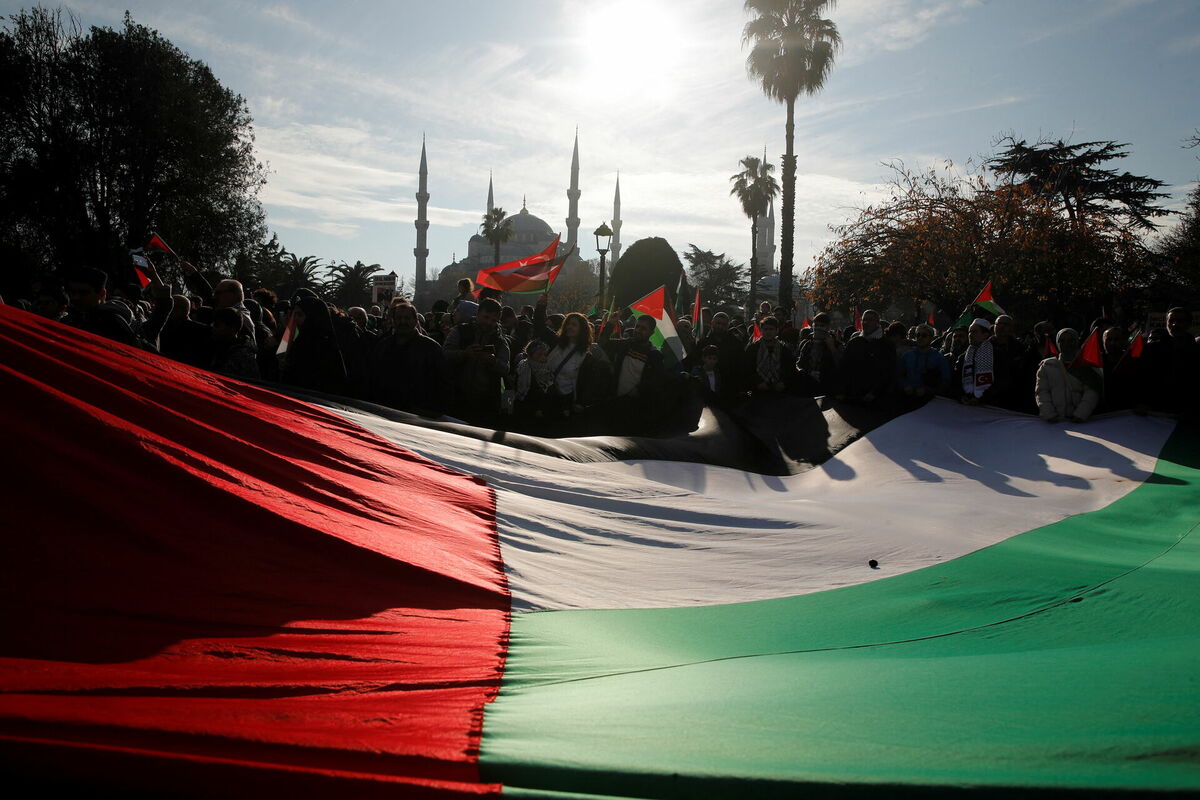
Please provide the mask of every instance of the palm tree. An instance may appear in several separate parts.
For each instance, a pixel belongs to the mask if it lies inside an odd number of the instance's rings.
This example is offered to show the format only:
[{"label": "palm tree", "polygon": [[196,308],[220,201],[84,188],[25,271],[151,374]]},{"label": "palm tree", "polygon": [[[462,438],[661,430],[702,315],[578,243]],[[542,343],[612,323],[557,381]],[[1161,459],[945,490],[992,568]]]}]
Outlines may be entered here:
[{"label": "palm tree", "polygon": [[295,253],[285,252],[282,256],[282,263],[286,272],[286,277],[278,289],[281,297],[290,298],[298,289],[305,288],[316,289],[320,287],[321,282],[317,275],[317,271],[323,266],[320,259],[315,256],[298,257]]},{"label": "palm tree", "polygon": [[761,159],[754,156],[747,156],[740,161],[743,170],[729,178],[733,185],[730,194],[736,196],[741,204],[743,211],[751,221],[752,244],[750,268],[749,304],[752,310],[757,302],[756,290],[757,274],[757,247],[758,221],[767,211],[769,203],[779,192],[779,185],[773,175],[774,165],[767,162],[765,158]]},{"label": "palm tree", "polygon": [[494,246],[494,264],[500,264],[500,250],[501,244],[509,241],[513,236],[512,220],[508,218],[506,212],[501,208],[491,208],[484,216],[480,229],[480,234]]},{"label": "palm tree", "polygon": [[836,0],[745,0],[745,9],[755,15],[743,28],[743,44],[752,46],[746,62],[749,74],[760,81],[765,95],[786,105],[786,150],[783,160],[783,186],[779,304],[791,309],[792,279],[794,268],[794,214],[796,171],[796,157],[794,153],[794,112],[796,99],[802,94],[813,95],[821,89],[832,67],[835,53],[842,43],[836,25],[820,16]]},{"label": "palm tree", "polygon": [[326,288],[335,304],[342,308],[368,305],[372,294],[372,276],[383,271],[380,264],[366,265],[360,260],[349,266],[345,262],[330,266]]}]

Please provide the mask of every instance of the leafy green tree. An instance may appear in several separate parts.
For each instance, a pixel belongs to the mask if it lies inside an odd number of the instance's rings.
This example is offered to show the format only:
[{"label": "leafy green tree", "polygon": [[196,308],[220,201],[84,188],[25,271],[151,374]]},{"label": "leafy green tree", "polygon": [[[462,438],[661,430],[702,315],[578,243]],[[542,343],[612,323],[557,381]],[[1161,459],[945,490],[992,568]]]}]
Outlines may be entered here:
[{"label": "leafy green tree", "polygon": [[703,301],[710,306],[730,308],[739,308],[745,303],[747,294],[746,283],[746,267],[727,258],[725,254],[717,254],[710,250],[702,250],[694,244],[689,244],[689,250],[684,253],[684,259],[689,266],[691,284],[700,289]]},{"label": "leafy green tree", "polygon": [[494,265],[499,265],[501,261],[500,249],[502,244],[510,241],[515,234],[511,220],[502,208],[492,208],[484,215],[480,229],[480,234],[494,247]]},{"label": "leafy green tree", "polygon": [[366,265],[360,260],[349,266],[344,262],[330,267],[328,280],[325,287],[333,303],[343,308],[369,305],[371,297],[372,277],[382,271],[381,265],[377,264]]},{"label": "leafy green tree", "polygon": [[767,162],[765,156],[761,160],[754,156],[747,156],[740,161],[743,170],[729,178],[733,185],[730,193],[737,197],[745,214],[751,221],[752,242],[750,268],[749,303],[752,307],[757,303],[756,290],[756,283],[758,279],[757,266],[758,220],[767,213],[769,203],[779,192],[779,185],[773,175],[774,165]]},{"label": "leafy green tree", "polygon": [[745,9],[754,15],[743,29],[743,43],[752,46],[746,62],[749,74],[760,82],[764,93],[770,98],[786,105],[785,139],[786,143],[782,176],[783,183],[779,304],[785,308],[791,308],[794,265],[794,221],[796,178],[795,133],[794,114],[796,101],[801,94],[813,95],[821,89],[832,68],[835,53],[842,41],[835,24],[821,15],[834,5],[834,0],[746,0]]},{"label": "leafy green tree", "polygon": [[238,254],[250,251],[264,239],[263,212],[256,196],[266,180],[266,169],[254,159],[252,123],[244,99],[222,86],[205,64],[191,58],[156,32],[134,22],[128,13],[119,29],[95,27],[85,33],[62,13],[39,7],[13,15],[0,34],[0,245],[35,251],[46,265],[60,268],[85,261],[114,268],[129,263],[122,250],[143,245],[152,231],[161,234],[181,256],[207,268],[232,269]]}]

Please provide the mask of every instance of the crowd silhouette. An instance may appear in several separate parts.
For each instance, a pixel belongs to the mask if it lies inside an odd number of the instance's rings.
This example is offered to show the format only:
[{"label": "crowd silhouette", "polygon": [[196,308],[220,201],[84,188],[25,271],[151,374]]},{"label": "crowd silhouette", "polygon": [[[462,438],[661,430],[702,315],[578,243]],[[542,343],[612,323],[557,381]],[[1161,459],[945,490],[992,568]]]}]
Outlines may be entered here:
[{"label": "crowd silhouette", "polygon": [[384,306],[337,308],[306,288],[283,300],[267,288],[250,291],[231,278],[211,285],[195,267],[182,261],[186,293],[173,293],[148,263],[146,287],[114,286],[104,270],[77,268],[62,282],[40,279],[14,304],[66,325],[235,378],[266,381],[352,398],[431,418],[451,418],[478,426],[554,437],[608,434],[662,435],[688,430],[700,405],[746,415],[774,398],[825,398],[830,402],[873,409],[887,415],[903,413],[938,397],[1036,415],[1050,423],[1085,421],[1094,414],[1126,410],[1182,416],[1195,414],[1200,352],[1188,309],[1170,308],[1163,327],[1145,331],[1138,324],[1098,317],[1085,331],[1044,321],[1023,325],[1009,315],[975,317],[947,330],[884,320],[876,310],[865,310],[856,326],[835,329],[827,312],[797,326],[791,314],[764,302],[750,317],[704,308],[696,321],[685,315],[674,322],[682,348],[655,346],[656,319],[630,312],[548,314],[548,293],[519,308],[502,304],[500,294],[461,280],[455,298],[438,300],[425,312],[399,297]]}]

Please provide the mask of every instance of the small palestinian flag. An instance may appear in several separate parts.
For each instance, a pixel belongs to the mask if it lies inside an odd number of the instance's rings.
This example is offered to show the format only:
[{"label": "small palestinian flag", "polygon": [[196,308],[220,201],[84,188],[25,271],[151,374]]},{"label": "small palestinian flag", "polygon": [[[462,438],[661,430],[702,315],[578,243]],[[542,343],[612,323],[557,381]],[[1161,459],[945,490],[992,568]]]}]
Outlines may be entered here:
[{"label": "small palestinian flag", "polygon": [[685,360],[685,354],[683,346],[669,315],[666,310],[666,297],[665,286],[662,286],[630,305],[631,312],[636,316],[649,315],[657,321],[656,329],[650,340],[652,345],[662,349],[668,365]]}]

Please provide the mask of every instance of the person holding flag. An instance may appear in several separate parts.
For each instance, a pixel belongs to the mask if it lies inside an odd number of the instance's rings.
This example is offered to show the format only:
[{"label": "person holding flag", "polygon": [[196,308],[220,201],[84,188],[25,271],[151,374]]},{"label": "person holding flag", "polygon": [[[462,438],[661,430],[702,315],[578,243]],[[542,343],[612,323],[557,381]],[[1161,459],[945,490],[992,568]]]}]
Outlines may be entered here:
[{"label": "person holding flag", "polygon": [[650,314],[643,314],[637,317],[629,339],[610,339],[608,328],[601,337],[601,345],[613,366],[613,382],[610,393],[615,396],[608,406],[606,423],[609,430],[621,430],[631,433],[654,430],[663,408],[662,395],[666,381],[663,352],[651,342],[658,326],[658,320]]},{"label": "person holding flag", "polygon": [[1089,338],[1089,344],[1095,343],[1094,364],[1088,353],[1080,353],[1078,332],[1070,328],[1063,328],[1056,335],[1056,344],[1059,351],[1059,356],[1044,359],[1039,366],[1036,377],[1036,398],[1039,416],[1048,423],[1055,423],[1067,418],[1077,423],[1085,421],[1092,413],[1100,401],[1100,392],[1097,386],[1100,380],[1098,368],[1102,363],[1100,359],[1098,337],[1095,331]]}]

